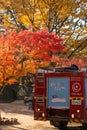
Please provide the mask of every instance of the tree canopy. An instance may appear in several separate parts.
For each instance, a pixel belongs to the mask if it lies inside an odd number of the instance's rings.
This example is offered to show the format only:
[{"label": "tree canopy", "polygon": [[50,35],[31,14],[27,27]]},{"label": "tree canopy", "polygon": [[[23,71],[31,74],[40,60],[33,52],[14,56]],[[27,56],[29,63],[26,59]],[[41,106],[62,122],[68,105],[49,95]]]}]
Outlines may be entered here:
[{"label": "tree canopy", "polygon": [[[1,85],[7,84],[11,84],[15,82],[19,79],[19,77],[23,76],[27,74],[27,72],[35,73],[36,69],[40,67],[45,67],[58,65],[57,66],[71,65],[69,64],[74,63],[81,67],[87,66],[86,59],[87,61],[87,5],[87,1],[85,0],[15,0],[10,0],[4,1],[6,0],[0,0],[0,33],[1,31],[0,40],[0,81]],[[3,31],[3,36],[2,34]]]},{"label": "tree canopy", "polygon": [[44,30],[36,32],[34,32],[27,30],[23,30],[17,33],[14,29],[13,31],[6,35],[2,34],[0,37],[0,82],[1,86],[8,84],[13,84],[11,83],[17,82],[17,81],[21,76],[25,76],[28,72],[31,73],[35,73],[37,68],[42,67],[49,66],[49,64],[51,60],[53,55],[55,55],[55,53],[63,51],[65,49],[67,49],[61,43],[63,39],[58,37],[56,34],[52,33],[48,33],[48,32]]},{"label": "tree canopy", "polygon": [[8,25],[9,29],[16,29],[19,31],[22,29],[32,29],[33,31],[37,31],[43,29],[43,28],[47,28],[49,32],[56,32],[57,35],[64,38],[63,45],[64,43],[64,46],[68,47],[68,50],[60,54],[61,57],[64,57],[66,54],[66,57],[70,58],[74,56],[78,56],[79,55],[84,57],[87,56],[86,49],[87,51],[87,1],[85,0],[15,0],[10,0],[6,1],[4,0],[0,0],[0,9],[1,7],[0,14],[0,22],[1,26],[7,27]]}]

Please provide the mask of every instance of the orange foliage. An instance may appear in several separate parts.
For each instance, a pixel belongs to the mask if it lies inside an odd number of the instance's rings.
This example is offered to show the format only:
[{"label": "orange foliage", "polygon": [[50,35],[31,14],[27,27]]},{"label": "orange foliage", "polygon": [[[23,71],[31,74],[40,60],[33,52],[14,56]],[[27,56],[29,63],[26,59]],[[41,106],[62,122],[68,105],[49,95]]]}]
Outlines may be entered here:
[{"label": "orange foliage", "polygon": [[66,58],[60,58],[56,56],[53,56],[51,60],[51,61],[56,63],[56,66],[63,66],[61,67],[68,66],[72,66],[70,65],[75,64],[80,68],[82,68],[87,67],[87,58],[83,57],[74,57],[70,59]]},{"label": "orange foliage", "polygon": [[52,33],[48,33],[48,32],[44,30],[36,32],[32,32],[28,30],[23,30],[18,33],[14,30],[5,36],[3,35],[0,36],[0,72],[0,83],[2,83],[2,85],[7,84],[12,84],[12,83],[17,81],[18,78],[27,74],[28,72],[35,73],[37,68],[39,67],[48,66],[50,61],[52,57],[51,53],[52,54],[55,54],[56,52],[60,52],[64,50],[66,48],[60,43],[62,42],[62,38],[59,38],[56,34]]},{"label": "orange foliage", "polygon": [[16,79],[10,79],[6,82],[9,84],[12,84],[18,82]]}]

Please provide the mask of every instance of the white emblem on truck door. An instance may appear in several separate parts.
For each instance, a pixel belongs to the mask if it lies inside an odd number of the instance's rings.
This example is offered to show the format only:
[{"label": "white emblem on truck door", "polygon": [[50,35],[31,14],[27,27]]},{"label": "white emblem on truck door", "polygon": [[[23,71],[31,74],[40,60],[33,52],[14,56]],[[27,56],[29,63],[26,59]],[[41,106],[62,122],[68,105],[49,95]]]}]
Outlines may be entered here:
[{"label": "white emblem on truck door", "polygon": [[76,82],[74,84],[73,82],[72,88],[73,92],[77,92],[76,93],[80,91],[81,90],[81,86],[80,83]]}]

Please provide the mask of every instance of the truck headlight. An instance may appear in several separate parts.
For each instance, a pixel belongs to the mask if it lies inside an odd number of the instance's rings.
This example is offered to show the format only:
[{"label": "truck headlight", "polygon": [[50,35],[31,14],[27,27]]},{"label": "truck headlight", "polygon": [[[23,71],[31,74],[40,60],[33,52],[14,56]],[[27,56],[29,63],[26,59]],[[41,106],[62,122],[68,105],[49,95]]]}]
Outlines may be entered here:
[{"label": "truck headlight", "polygon": [[37,111],[40,111],[40,108],[38,108]]},{"label": "truck headlight", "polygon": [[72,114],[71,117],[74,118],[74,114]]},{"label": "truck headlight", "polygon": [[46,114],[42,113],[42,117],[46,116],[44,115]]},{"label": "truck headlight", "polygon": [[79,113],[80,111],[78,108],[77,112]]}]

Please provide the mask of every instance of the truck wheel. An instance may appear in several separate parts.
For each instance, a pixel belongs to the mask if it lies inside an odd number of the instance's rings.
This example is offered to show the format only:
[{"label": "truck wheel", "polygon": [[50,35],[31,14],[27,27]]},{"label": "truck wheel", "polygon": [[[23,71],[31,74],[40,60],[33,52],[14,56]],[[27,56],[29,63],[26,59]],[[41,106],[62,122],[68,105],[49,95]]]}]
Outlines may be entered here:
[{"label": "truck wheel", "polygon": [[53,122],[53,120],[50,120],[50,125],[54,125]]},{"label": "truck wheel", "polygon": [[67,126],[68,122],[69,121],[61,121],[60,123],[60,127],[63,128]]},{"label": "truck wheel", "polygon": [[87,129],[87,123],[83,123],[83,125],[82,125],[84,129]]},{"label": "truck wheel", "polygon": [[60,126],[60,122],[56,120],[50,120],[50,124],[56,126],[54,127],[59,127]]},{"label": "truck wheel", "polygon": [[67,126],[68,122],[69,121],[60,121],[62,122],[55,120],[50,120],[50,124],[55,126],[56,127],[65,128]]},{"label": "truck wheel", "polygon": [[53,121],[53,125],[56,127],[60,127],[60,122],[58,121]]}]

